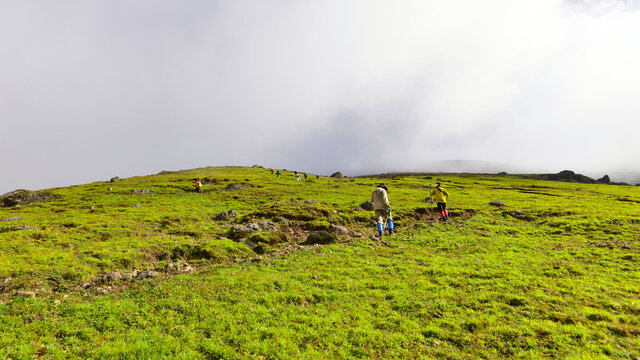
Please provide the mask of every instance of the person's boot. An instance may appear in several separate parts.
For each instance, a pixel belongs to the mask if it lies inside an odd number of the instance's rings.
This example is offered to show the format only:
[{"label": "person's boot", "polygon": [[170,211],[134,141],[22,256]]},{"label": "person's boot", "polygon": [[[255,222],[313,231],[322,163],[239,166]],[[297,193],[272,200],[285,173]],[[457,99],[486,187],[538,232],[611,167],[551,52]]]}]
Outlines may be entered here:
[{"label": "person's boot", "polygon": [[388,223],[388,231],[389,235],[391,235],[395,233],[394,228],[394,224],[392,220],[389,220]]},{"label": "person's boot", "polygon": [[378,230],[378,237],[382,237],[383,235],[383,226],[382,224],[378,224],[377,226]]}]

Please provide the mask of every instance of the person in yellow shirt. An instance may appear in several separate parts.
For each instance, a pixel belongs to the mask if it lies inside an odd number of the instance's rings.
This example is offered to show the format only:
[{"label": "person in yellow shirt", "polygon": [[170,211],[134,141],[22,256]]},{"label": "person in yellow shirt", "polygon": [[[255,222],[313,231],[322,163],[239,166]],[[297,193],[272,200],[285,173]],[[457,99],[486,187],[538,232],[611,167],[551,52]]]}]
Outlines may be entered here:
[{"label": "person in yellow shirt", "polygon": [[451,218],[450,214],[447,209],[447,204],[449,193],[441,186],[440,182],[437,182],[434,188],[431,190],[430,195],[433,199],[434,198],[441,215],[441,220],[445,221]]},{"label": "person in yellow shirt", "polygon": [[197,179],[194,185],[194,192],[199,193],[201,193],[201,187],[202,185],[200,181],[198,180]]}]

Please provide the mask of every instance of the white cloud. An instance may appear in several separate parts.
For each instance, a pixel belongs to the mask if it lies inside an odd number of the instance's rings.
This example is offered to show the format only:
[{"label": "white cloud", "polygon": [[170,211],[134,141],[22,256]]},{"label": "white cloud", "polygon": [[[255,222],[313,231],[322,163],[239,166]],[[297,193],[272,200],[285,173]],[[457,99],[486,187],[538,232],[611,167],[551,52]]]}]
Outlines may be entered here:
[{"label": "white cloud", "polygon": [[191,1],[185,4],[168,1],[113,2],[109,1],[14,2],[0,4],[0,42],[8,55],[0,58],[0,119],[4,137],[0,149],[5,155],[0,164],[8,173],[0,183],[0,192],[17,187],[43,187],[196,166],[262,163],[266,165],[329,172],[336,170],[357,173],[385,170],[419,169],[431,160],[467,159],[509,163],[534,170],[555,171],[567,168],[595,174],[636,167],[633,157],[640,149],[634,137],[640,106],[635,99],[640,78],[640,44],[635,38],[640,31],[639,1],[393,1],[273,1]]}]

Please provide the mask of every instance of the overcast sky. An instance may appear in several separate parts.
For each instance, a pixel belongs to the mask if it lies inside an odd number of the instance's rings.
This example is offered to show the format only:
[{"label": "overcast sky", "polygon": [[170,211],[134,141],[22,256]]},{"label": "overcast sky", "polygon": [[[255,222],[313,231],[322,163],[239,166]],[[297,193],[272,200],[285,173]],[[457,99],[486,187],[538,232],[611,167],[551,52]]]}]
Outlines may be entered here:
[{"label": "overcast sky", "polygon": [[620,180],[635,181],[623,173],[640,174],[640,100],[640,0],[432,1],[273,0],[183,1],[142,0],[12,1],[0,1],[0,194],[17,188],[38,189],[175,170],[218,165],[258,165],[327,174],[337,171],[350,175],[387,171],[430,171],[446,160],[470,160],[504,165],[506,171],[557,172],[566,168],[595,177],[617,174]]}]

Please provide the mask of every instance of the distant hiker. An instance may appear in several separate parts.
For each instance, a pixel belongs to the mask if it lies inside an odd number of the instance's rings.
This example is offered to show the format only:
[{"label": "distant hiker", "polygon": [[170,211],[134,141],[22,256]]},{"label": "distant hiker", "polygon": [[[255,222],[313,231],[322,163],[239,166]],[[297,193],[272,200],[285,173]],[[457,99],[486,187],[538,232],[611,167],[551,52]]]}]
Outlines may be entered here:
[{"label": "distant hiker", "polygon": [[441,215],[441,219],[444,221],[451,218],[449,211],[447,209],[447,204],[449,193],[443,188],[441,186],[440,182],[437,182],[434,188],[430,192],[430,196],[435,197],[435,201],[439,210]]},{"label": "distant hiker", "polygon": [[301,180],[301,175],[297,173],[296,173],[295,177],[296,175],[296,180],[299,181]]},{"label": "distant hiker", "polygon": [[271,174],[273,175],[274,174],[274,170],[272,168],[271,170]]},{"label": "distant hiker", "polygon": [[194,192],[199,193],[201,193],[201,187],[202,185],[200,181],[198,180],[197,179],[194,185]]},{"label": "distant hiker", "polygon": [[281,171],[279,170],[277,170],[276,175],[278,179],[281,175]]},{"label": "distant hiker", "polygon": [[294,171],[294,176],[297,177],[298,177],[298,172],[296,171]]},{"label": "distant hiker", "polygon": [[390,205],[388,200],[387,191],[388,189],[385,183],[380,183],[377,187],[373,192],[371,197],[371,201],[373,202],[374,209],[378,224],[377,223],[378,234],[379,238],[383,236],[385,219],[387,220],[389,235],[391,235],[395,232],[394,229],[394,224],[391,216],[391,212]]},{"label": "distant hiker", "polygon": [[316,177],[318,181],[319,179],[319,175],[316,174]]},{"label": "distant hiker", "polygon": [[304,179],[306,180],[308,177],[307,173],[304,173]]}]

